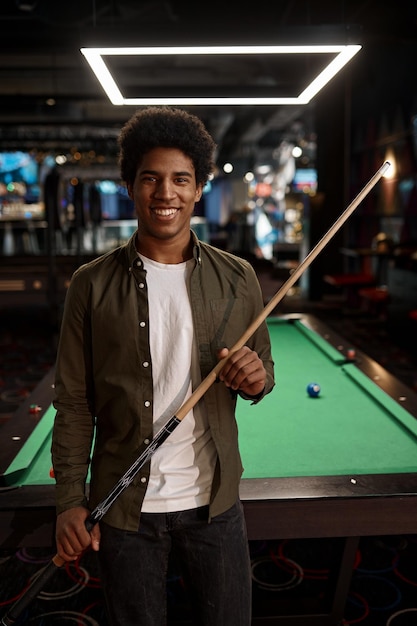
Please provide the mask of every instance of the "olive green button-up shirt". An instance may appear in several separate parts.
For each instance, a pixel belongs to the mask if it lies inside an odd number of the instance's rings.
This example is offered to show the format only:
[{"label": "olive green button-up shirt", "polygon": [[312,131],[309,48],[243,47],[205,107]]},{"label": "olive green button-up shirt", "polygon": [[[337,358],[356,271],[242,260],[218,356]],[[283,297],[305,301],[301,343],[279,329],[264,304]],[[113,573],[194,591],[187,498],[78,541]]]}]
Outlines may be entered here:
[{"label": "olive green button-up shirt", "polygon": [[[54,405],[57,411],[53,430],[52,453],[56,482],[57,514],[74,506],[87,506],[92,509],[104,499],[152,437],[153,418],[152,411],[153,398],[152,359],[150,352],[146,272],[135,248],[136,233],[126,244],[82,266],[74,273],[66,298],[57,357]],[[217,349],[224,347],[232,347],[263,308],[262,294],[255,272],[248,262],[197,240],[193,232],[195,266],[191,274],[190,299],[202,379],[208,375],[217,363]],[[237,397],[225,385],[215,382],[199,401],[206,404],[210,430],[218,454],[210,500],[210,517],[224,512],[236,501],[243,468],[239,452],[235,409]],[[131,531],[137,530],[150,467],[148,461],[102,519],[112,526]],[[258,401],[273,388],[274,380],[269,336],[266,323],[262,324],[246,344],[262,358],[267,374],[265,390]],[[90,479],[89,502],[86,495],[86,484]]]}]

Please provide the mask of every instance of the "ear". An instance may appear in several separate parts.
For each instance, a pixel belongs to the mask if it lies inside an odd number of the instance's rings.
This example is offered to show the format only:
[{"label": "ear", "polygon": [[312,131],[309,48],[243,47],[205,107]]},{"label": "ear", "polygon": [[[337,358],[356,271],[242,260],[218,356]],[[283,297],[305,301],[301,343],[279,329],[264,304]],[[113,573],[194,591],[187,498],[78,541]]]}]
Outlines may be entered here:
[{"label": "ear", "polygon": [[204,185],[200,183],[197,187],[195,197],[195,202],[197,202],[201,199],[203,191]]},{"label": "ear", "polygon": [[134,199],[133,194],[133,185],[132,185],[128,183],[127,185],[127,189],[129,197],[132,201]]}]

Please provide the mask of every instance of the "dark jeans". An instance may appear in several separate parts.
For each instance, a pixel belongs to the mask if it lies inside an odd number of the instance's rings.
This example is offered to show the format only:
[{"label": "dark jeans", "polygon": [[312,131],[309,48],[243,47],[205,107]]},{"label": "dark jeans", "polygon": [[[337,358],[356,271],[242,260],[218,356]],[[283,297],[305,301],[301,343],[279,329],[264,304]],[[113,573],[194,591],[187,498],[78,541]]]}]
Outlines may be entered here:
[{"label": "dark jeans", "polygon": [[109,618],[112,626],[164,626],[167,622],[166,580],[171,549],[181,562],[181,572],[193,610],[195,626],[249,626],[251,622],[251,579],[249,551],[242,505],[239,501],[231,509],[207,522],[208,507],[166,514],[142,513],[139,532],[124,532],[101,523],[102,538],[99,555],[103,584]]}]

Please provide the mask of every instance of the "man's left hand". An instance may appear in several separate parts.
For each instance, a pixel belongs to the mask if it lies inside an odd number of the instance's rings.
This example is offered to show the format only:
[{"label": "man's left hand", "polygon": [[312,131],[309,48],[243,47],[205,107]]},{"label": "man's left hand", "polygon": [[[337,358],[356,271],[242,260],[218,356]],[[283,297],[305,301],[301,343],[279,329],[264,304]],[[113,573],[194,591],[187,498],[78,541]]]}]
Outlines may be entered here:
[{"label": "man's left hand", "polygon": [[[243,392],[245,395],[255,397],[259,395],[265,387],[266,379],[266,371],[260,358],[257,353],[244,346],[230,355],[219,374],[218,378],[228,387],[235,391]],[[228,356],[229,351],[226,347],[218,351],[218,359],[220,360]]]}]

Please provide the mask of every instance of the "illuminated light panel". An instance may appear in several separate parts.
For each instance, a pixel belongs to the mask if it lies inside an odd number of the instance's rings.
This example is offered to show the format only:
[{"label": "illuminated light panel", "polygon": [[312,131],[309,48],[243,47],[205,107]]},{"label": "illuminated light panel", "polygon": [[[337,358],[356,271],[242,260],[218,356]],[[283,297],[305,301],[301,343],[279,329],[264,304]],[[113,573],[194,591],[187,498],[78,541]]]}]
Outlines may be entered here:
[{"label": "illuminated light panel", "polygon": [[[81,48],[81,52],[85,57],[112,104],[117,105],[179,105],[183,106],[206,105],[307,105],[313,98],[361,49],[361,45],[307,45],[297,46],[215,46],[183,47],[145,47],[99,48]],[[167,97],[125,98],[102,57],[109,56],[143,56],[176,55],[251,55],[329,54],[335,55],[329,63],[306,87],[300,94],[284,97]]]}]

